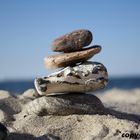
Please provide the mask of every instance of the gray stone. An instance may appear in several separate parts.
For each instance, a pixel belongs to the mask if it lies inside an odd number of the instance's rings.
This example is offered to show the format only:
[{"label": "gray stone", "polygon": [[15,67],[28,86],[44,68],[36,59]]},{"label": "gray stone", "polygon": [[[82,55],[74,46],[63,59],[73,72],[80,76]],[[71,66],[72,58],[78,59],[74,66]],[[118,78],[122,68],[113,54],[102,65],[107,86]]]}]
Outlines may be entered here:
[{"label": "gray stone", "polygon": [[[121,140],[122,138],[122,134],[126,132],[134,133],[139,134],[140,130],[140,123],[137,123],[123,119],[118,119],[114,116],[108,115],[76,115],[60,116],[54,115],[38,116],[34,114],[24,118],[20,120],[21,121],[17,120],[14,122],[14,127],[18,129],[18,133],[21,134],[26,134],[28,137],[29,133],[38,138],[44,138],[43,135],[47,135],[50,134],[56,137],[61,140]],[[22,136],[18,137],[20,139],[24,136],[20,135]],[[17,140],[16,137],[11,140]],[[117,133],[120,132],[122,133]],[[46,139],[47,140],[48,136]]]},{"label": "gray stone", "polygon": [[95,96],[94,95],[79,93],[72,93],[72,94],[53,96],[47,96],[41,97],[32,101],[27,104],[26,105],[23,110],[19,115],[23,117],[27,117],[28,115],[37,114],[38,116],[51,115],[63,115],[80,114],[103,114],[104,112],[104,107],[100,100]]},{"label": "gray stone", "polygon": [[[67,98],[61,100],[62,94],[61,96],[51,96],[43,97],[33,100],[31,104],[30,108],[36,109],[31,111],[29,115],[24,109],[29,105],[25,104],[23,107],[23,111],[18,113],[15,117],[15,121],[8,120],[5,125],[11,133],[6,140],[45,140],[49,139],[56,140],[60,139],[61,140],[122,140],[122,134],[127,132],[127,133],[139,135],[140,129],[140,116],[135,114],[129,114],[128,110],[122,110],[123,112],[113,110],[118,106],[109,106],[109,111],[108,108],[103,109],[103,115],[97,114],[92,115],[90,114],[81,114],[63,115],[55,115],[43,114],[35,110],[40,110],[38,104],[46,104],[46,99],[50,101],[49,106],[52,105],[52,109],[55,106],[56,110],[61,112],[59,103],[54,102],[58,107],[50,103],[52,101],[58,101],[58,98],[62,101],[69,103],[69,100],[70,95],[68,93],[68,98],[67,95],[62,95]],[[116,100],[119,104],[121,101],[121,105],[117,107],[123,108],[126,100],[127,104],[130,110],[135,106],[131,106],[133,102],[138,109],[139,107],[140,94],[140,90],[138,89],[135,94],[133,90],[125,91],[128,96],[123,94],[120,90],[117,92],[112,91],[112,94],[105,95],[105,98],[103,93],[101,93],[100,97],[103,102],[108,103]],[[74,94],[71,97],[78,96],[74,102],[78,102],[78,104],[70,102],[72,107],[73,104],[77,107],[79,105],[81,109],[85,104],[81,102],[86,102],[86,107],[89,102],[89,106],[95,103],[96,99],[94,100],[94,96],[89,95],[87,100],[87,94],[81,95],[83,101],[81,101],[80,95]],[[21,117],[22,115],[26,115],[19,120],[19,116]],[[102,108],[97,108],[99,112]],[[75,101],[79,98],[79,101]],[[138,113],[139,115],[139,110],[137,109]],[[119,95],[120,98],[118,98],[118,93]],[[18,99],[19,103],[21,101]],[[135,138],[136,140],[139,136]],[[40,107],[43,108],[43,105]],[[129,98],[125,98],[129,96]],[[60,102],[61,104],[64,102]],[[83,104],[81,106],[79,104]],[[69,109],[72,110],[72,108]]]}]

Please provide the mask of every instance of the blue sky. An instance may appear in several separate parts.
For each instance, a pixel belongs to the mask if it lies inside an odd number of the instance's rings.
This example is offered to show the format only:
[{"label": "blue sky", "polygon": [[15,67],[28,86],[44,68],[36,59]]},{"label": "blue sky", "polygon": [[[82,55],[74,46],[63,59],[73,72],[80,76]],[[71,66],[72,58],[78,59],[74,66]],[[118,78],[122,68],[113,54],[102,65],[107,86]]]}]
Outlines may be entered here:
[{"label": "blue sky", "polygon": [[140,7],[140,0],[68,0],[0,0],[0,80],[7,79],[13,79],[22,78],[26,79],[41,76],[45,76],[52,71],[45,69],[43,61],[43,57],[53,54],[50,47],[53,40],[59,36],[72,31],[76,29],[90,29],[93,33],[93,41],[91,45],[98,44],[102,46],[102,50],[101,53],[95,56],[90,60],[94,61],[98,61],[104,64],[107,68],[110,76],[125,76],[140,75]]}]

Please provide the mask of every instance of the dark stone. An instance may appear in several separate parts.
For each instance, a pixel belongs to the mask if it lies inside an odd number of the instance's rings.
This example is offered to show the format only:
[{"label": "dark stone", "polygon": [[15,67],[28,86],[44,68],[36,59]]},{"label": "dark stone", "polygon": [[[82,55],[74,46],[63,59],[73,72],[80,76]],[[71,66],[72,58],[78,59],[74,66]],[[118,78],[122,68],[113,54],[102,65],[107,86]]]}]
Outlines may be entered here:
[{"label": "dark stone", "polygon": [[1,123],[0,124],[0,140],[6,140],[7,137],[9,133],[8,129]]},{"label": "dark stone", "polygon": [[55,40],[54,41],[52,45],[52,49],[53,51],[64,52],[72,52],[80,50],[84,47],[89,45],[91,43],[92,39],[92,34],[89,30],[85,30],[83,29],[81,30],[77,30],[65,35],[60,37]]}]

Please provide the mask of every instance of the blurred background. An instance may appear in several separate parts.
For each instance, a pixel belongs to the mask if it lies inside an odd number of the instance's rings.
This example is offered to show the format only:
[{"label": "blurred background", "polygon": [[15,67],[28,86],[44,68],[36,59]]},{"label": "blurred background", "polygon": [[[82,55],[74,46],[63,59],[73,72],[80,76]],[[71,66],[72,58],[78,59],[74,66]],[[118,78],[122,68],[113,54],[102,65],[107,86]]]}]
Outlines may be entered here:
[{"label": "blurred background", "polygon": [[93,34],[93,41],[91,45],[97,44],[102,46],[102,52],[90,59],[93,61],[97,61],[103,63],[107,67],[109,75],[110,81],[106,89],[115,88],[113,87],[125,89],[140,88],[140,7],[140,1],[138,0],[89,0],[72,0],[68,1],[64,0],[21,0],[0,0],[0,89],[7,90],[14,93],[21,93],[29,88],[34,88],[33,81],[35,77],[46,76],[52,72],[44,68],[43,57],[53,54],[50,47],[53,40],[62,35],[78,29],[89,29]]}]

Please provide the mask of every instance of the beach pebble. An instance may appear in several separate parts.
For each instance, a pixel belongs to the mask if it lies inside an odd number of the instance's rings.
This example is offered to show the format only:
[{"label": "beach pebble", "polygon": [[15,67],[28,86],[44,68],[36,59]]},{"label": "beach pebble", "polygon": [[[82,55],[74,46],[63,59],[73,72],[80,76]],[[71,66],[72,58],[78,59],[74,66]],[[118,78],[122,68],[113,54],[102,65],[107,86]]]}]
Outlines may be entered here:
[{"label": "beach pebble", "polygon": [[80,30],[77,30],[65,35],[60,37],[55,40],[54,41],[52,45],[52,49],[53,51],[64,52],[71,52],[81,50],[81,48],[82,48],[89,45],[91,43],[92,39],[92,34],[89,30],[85,30],[84,29]]},{"label": "beach pebble", "polygon": [[11,96],[9,92],[4,90],[0,90],[0,99],[4,99],[10,97]]},{"label": "beach pebble", "polygon": [[34,89],[29,89],[25,91],[22,95],[23,98],[27,98],[34,99],[36,96],[37,98],[37,91]]},{"label": "beach pebble", "polygon": [[100,63],[87,61],[87,62],[80,64],[76,66],[70,67],[70,66],[58,71],[58,72],[53,73],[50,75],[46,77],[40,78],[36,78],[35,81],[35,85],[36,89],[40,95],[44,95],[48,96],[49,95],[61,93],[65,94],[67,92],[90,92],[103,88],[107,85],[108,81],[108,76],[107,71],[104,65]]},{"label": "beach pebble", "polygon": [[26,117],[29,115],[33,115],[35,114],[39,116],[52,115],[63,115],[80,114],[103,114],[104,110],[104,107],[102,103],[96,96],[88,94],[78,93],[71,93],[71,94],[55,96],[47,96],[49,97],[44,96],[36,99],[30,102],[25,106],[23,111],[19,114],[18,113],[18,118],[22,119],[22,117]]},{"label": "beach pebble", "polygon": [[101,50],[101,46],[97,45],[93,46],[89,48],[84,49],[81,51],[74,52],[61,54],[58,54],[47,57],[45,57],[44,61],[46,68],[52,69],[55,68],[59,68],[68,66],[75,65],[77,63],[79,63],[87,60],[94,56],[96,54],[100,52]]},{"label": "beach pebble", "polygon": [[[135,108],[137,108],[138,114],[136,113],[135,115],[129,112],[127,112],[128,110],[121,109],[127,106],[126,105],[125,101],[128,100],[127,107],[130,111],[134,108],[134,104],[132,105],[132,101],[128,97],[131,96],[136,99],[135,101],[140,99],[140,88],[137,94],[132,94],[134,90],[126,90],[129,96],[124,95],[120,90],[114,93],[113,89],[111,95],[109,92],[108,99],[105,103],[108,103],[109,107],[104,109],[98,101],[95,96],[84,96],[88,94],[77,95],[75,94],[71,95],[69,94],[61,96],[55,96],[41,97],[34,100],[24,106],[22,111],[15,115],[15,121],[7,121],[6,126],[10,132],[10,134],[7,140],[32,140],[50,138],[60,138],[60,140],[117,140],[121,140],[122,138],[128,140],[130,137],[122,137],[122,135],[133,134],[133,136],[138,135],[134,138],[139,139],[140,127],[139,107],[140,108],[139,102],[135,102]],[[75,114],[69,115],[51,115],[47,114],[47,110],[50,113],[67,113],[65,112],[71,113]],[[120,100],[117,100],[117,104],[114,101],[114,106],[111,105],[112,99],[118,99],[118,95],[123,98]],[[107,93],[102,92],[100,98],[103,102],[104,94]],[[96,113],[96,111],[99,111],[99,114],[91,115],[92,113]],[[119,112],[114,110],[119,107]],[[50,133],[52,137],[47,137]],[[123,103],[122,99],[124,99]],[[102,110],[100,113],[100,109]],[[103,115],[99,115],[103,113]],[[120,104],[119,106],[116,105]],[[69,107],[70,105],[70,111]],[[130,105],[129,103],[130,100]],[[98,107],[96,108],[93,107]]]}]

